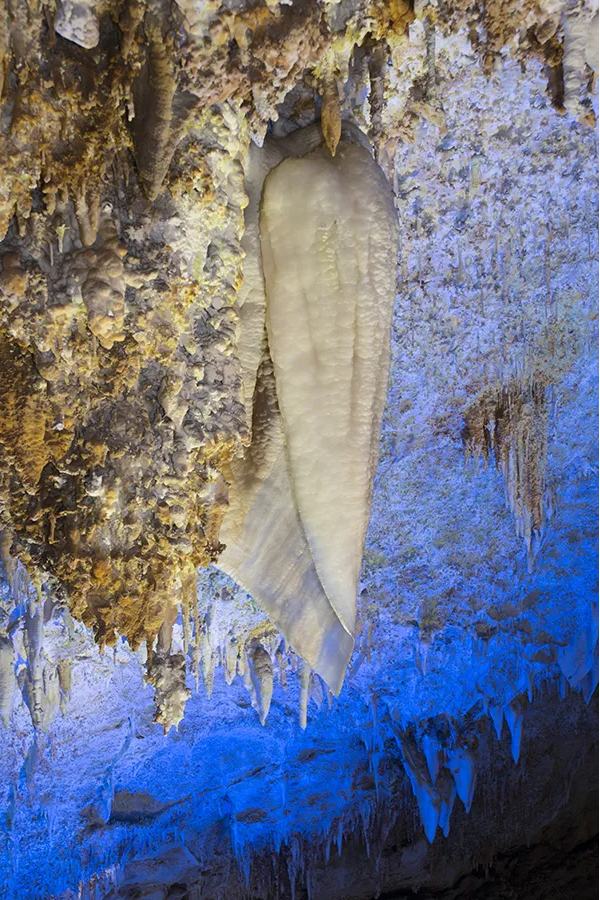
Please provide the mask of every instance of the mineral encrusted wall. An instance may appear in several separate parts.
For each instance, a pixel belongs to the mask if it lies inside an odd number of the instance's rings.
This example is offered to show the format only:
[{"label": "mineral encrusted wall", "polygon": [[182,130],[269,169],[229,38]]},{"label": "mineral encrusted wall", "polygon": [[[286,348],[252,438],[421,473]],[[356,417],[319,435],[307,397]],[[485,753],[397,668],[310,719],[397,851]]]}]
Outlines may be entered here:
[{"label": "mineral encrusted wall", "polygon": [[[3,4],[0,14],[2,157],[0,235],[2,398],[0,405],[2,521],[6,554],[23,560],[36,584],[48,582],[56,596],[65,595],[73,613],[94,628],[99,641],[113,643],[118,632],[136,645],[155,636],[172,606],[188,606],[184,588],[190,569],[216,559],[227,488],[218,472],[243,445],[247,431],[235,353],[237,321],[235,300],[243,275],[241,242],[246,196],[241,165],[251,137],[260,144],[270,122],[284,131],[321,115],[326,141],[335,150],[342,113],[351,114],[368,131],[384,167],[391,171],[397,140],[412,140],[422,120],[445,126],[435,40],[460,29],[489,74],[508,51],[520,59],[543,57],[553,89],[580,118],[593,117],[586,89],[585,48],[593,6],[544,2],[502,4],[377,2],[264,3],[70,2]],[[556,66],[566,71],[565,89],[556,89]]]},{"label": "mineral encrusted wall", "polygon": [[[435,862],[439,889],[520,839],[523,818],[541,828],[572,799],[576,811],[586,807],[576,767],[596,752],[590,740],[597,681],[596,535],[597,281],[596,75],[592,3],[229,3],[5,4],[0,14],[2,62],[0,200],[4,214],[0,247],[0,515],[7,582],[0,593],[0,898],[27,900],[90,893],[157,898],[243,896],[247,881],[259,897],[293,890],[335,897],[351,878],[359,897],[376,893],[378,870],[386,891],[427,884]],[[251,261],[243,257],[249,147],[320,120],[331,151],[342,134],[340,116],[351,117],[365,133],[394,191],[401,235],[389,387],[358,599],[356,643],[340,698],[335,700],[244,590],[207,564],[219,557],[230,461],[248,449],[250,402],[243,392],[238,302]],[[366,882],[352,867],[359,858]]]},{"label": "mineral encrusted wall", "polygon": [[[575,765],[594,752],[590,732],[597,675],[596,133],[572,113],[554,109],[546,71],[536,55],[521,64],[502,53],[490,76],[480,66],[481,46],[416,18],[402,50],[393,51],[383,122],[405,121],[379,157],[393,185],[402,231],[390,374],[372,513],[359,585],[357,643],[339,700],[307,669],[247,593],[214,569],[184,568],[170,599],[183,600],[184,610],[162,606],[153,626],[160,631],[147,685],[148,653],[121,640],[101,650],[91,631],[68,612],[82,595],[62,593],[57,579],[40,587],[42,604],[21,565],[13,562],[0,613],[1,887],[10,900],[36,900],[120,883],[122,892],[177,897],[191,885],[203,897],[243,895],[246,876],[255,892],[329,891],[369,846],[373,867],[359,891],[375,893],[377,861],[387,890],[403,884],[398,875],[412,861],[410,887],[427,884],[432,859],[439,861],[440,887],[518,839],[524,818],[539,826],[569,801],[584,809]],[[188,407],[205,410],[219,392],[221,410],[238,403],[240,430],[244,419],[234,325],[228,357],[211,322],[234,309],[219,291],[225,245],[237,265],[243,214],[240,121],[232,114],[229,150],[214,106],[197,130],[212,129],[213,143],[196,143],[206,182],[214,187],[208,207],[197,207],[188,181],[180,200],[184,213],[169,206],[169,187],[150,206],[129,169],[132,203],[140,218],[121,199],[118,241],[129,247],[123,270],[144,269],[145,246],[156,253],[151,287],[165,295],[160,317],[143,286],[125,288],[124,331],[132,310],[148,309],[147,326],[138,330],[140,364],[155,373],[156,404],[93,473],[122,472],[122,491],[166,491],[156,502],[185,524],[185,513],[160,502],[188,480],[157,477],[161,456],[143,448],[153,435],[186,434]],[[54,396],[34,355],[9,336],[5,367],[18,369],[2,399],[11,416],[21,416],[20,442],[12,426],[3,430],[16,511],[36,505],[38,469],[30,466],[29,445],[46,460],[64,451],[53,418],[46,418],[47,396]],[[202,348],[205,381],[178,390],[162,377],[151,346],[168,348],[175,339],[172,305],[195,277],[202,292],[214,272],[214,293],[194,332]],[[107,351],[96,337],[96,357],[84,358],[107,394],[96,401],[113,409],[112,387],[129,369],[119,340]],[[90,482],[92,523],[100,534],[122,535],[121,503]],[[285,133],[295,108],[300,125],[316,115],[312,88],[296,85],[274,127]],[[18,279],[33,261],[13,226],[4,245],[20,256],[3,258],[3,278]],[[369,131],[370,97],[358,88],[339,94]],[[98,591],[105,605],[87,623],[125,615],[128,606]],[[202,513],[224,499],[213,462]],[[101,452],[123,419],[105,416]],[[225,170],[240,204],[230,203],[219,179]],[[419,78],[437,91],[436,105],[424,99]],[[143,384],[138,378],[127,402],[142,403]],[[151,523],[128,547],[152,540]],[[68,503],[69,493],[56,487],[50,501]],[[138,585],[143,604],[160,596]],[[57,475],[45,461],[40,482]],[[150,473],[136,482],[141,456]],[[117,504],[116,516],[102,518],[109,502]],[[169,544],[182,532],[164,525]],[[21,520],[42,531],[41,516]],[[197,252],[204,264],[195,276],[192,267]],[[177,289],[167,275],[177,262]],[[360,69],[360,53],[352,57],[352,71]],[[328,848],[333,876],[322,862]]]}]

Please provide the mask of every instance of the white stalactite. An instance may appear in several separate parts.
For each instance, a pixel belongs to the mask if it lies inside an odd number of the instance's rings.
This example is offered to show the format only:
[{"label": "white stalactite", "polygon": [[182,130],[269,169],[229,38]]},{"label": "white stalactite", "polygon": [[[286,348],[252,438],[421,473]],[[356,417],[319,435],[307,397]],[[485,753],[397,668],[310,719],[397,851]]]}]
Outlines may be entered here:
[{"label": "white stalactite", "polygon": [[250,675],[254,689],[253,704],[259,714],[261,724],[264,725],[269,712],[273,691],[273,669],[270,655],[261,644],[257,644],[249,649],[248,656]]},{"label": "white stalactite", "polygon": [[319,126],[304,129],[279,142],[267,143],[263,158],[253,148],[247,168],[250,180],[245,243],[245,285],[241,298],[240,358],[248,416],[252,415],[252,442],[243,459],[232,461],[230,505],[220,537],[227,547],[218,564],[249,591],[294,647],[337,695],[352,651],[355,626],[356,589],[370,507],[388,373],[391,314],[394,299],[397,229],[391,191],[358,130],[345,124],[335,158],[326,149]]},{"label": "white stalactite", "polygon": [[267,325],[279,405],[283,419],[288,463],[300,518],[321,583],[339,619],[351,636],[355,629],[356,588],[370,511],[372,481],[378,453],[379,432],[387,383],[391,313],[394,294],[395,222],[387,183],[368,152],[357,144],[343,143],[333,159],[325,148],[317,149],[301,159],[285,159],[265,181],[261,219],[261,244],[267,299]]},{"label": "white stalactite", "polygon": [[307,711],[308,705],[311,670],[307,663],[303,662],[301,667],[300,682],[299,722],[302,729],[305,730],[307,725]]},{"label": "white stalactite", "polygon": [[423,751],[425,755],[432,784],[435,785],[440,766],[440,754],[441,746],[438,740],[427,733],[423,739]]},{"label": "white stalactite", "polygon": [[598,46],[598,31],[597,18],[590,21],[588,14],[577,12],[572,12],[564,17],[564,29],[565,33],[563,65],[564,79],[564,104],[567,110],[577,117],[582,117],[588,112],[582,105],[582,96],[587,81],[585,69],[586,63],[597,72]]},{"label": "white stalactite", "polygon": [[597,75],[599,66],[599,15],[597,10],[591,22],[588,29],[586,45],[586,63]]},{"label": "white stalactite", "polygon": [[42,652],[44,628],[43,619],[43,602],[41,594],[41,588],[37,586],[37,597],[30,596],[26,606],[24,638],[27,655],[27,693],[30,712],[34,728],[43,727],[45,714],[44,693],[44,663]]},{"label": "white stalactite", "polygon": [[15,654],[12,642],[8,636],[4,635],[0,635],[0,719],[5,727],[9,726],[10,718],[12,713],[14,696],[16,687],[15,666]]}]

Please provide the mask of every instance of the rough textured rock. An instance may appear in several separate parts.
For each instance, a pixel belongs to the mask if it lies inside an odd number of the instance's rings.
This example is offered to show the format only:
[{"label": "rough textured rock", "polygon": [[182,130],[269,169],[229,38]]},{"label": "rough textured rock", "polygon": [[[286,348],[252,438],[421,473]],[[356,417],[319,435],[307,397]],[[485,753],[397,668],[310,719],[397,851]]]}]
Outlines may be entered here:
[{"label": "rough textured rock", "polygon": [[[597,143],[597,4],[592,0],[507,2],[331,0],[37,2],[6,0],[0,7],[0,519],[4,578],[0,587],[0,900],[282,897],[443,896],[586,896],[591,854],[598,669],[597,540]],[[391,366],[380,441],[361,470],[379,455],[358,589],[354,644],[323,593],[322,610],[334,635],[335,699],[298,639],[286,641],[283,621],[212,565],[227,559],[227,510],[234,511],[235,471],[284,446],[282,429],[257,449],[255,424],[277,421],[277,361],[265,352],[257,247],[263,181],[282,145],[316,134],[327,162],[343,161],[349,120],[359,126],[393,191],[401,236],[391,334]],[[325,543],[354,528],[334,482]],[[289,610],[290,625],[314,640],[315,621],[299,596]],[[277,470],[285,509],[296,510],[287,462]],[[288,525],[279,521],[264,536],[280,544]],[[295,347],[286,329],[285,365]]]},{"label": "rough textured rock", "polygon": [[[7,451],[2,471],[2,510],[14,555],[67,591],[74,614],[95,627],[99,641],[113,641],[115,629],[135,645],[160,629],[167,594],[177,592],[183,568],[216,559],[224,494],[217,474],[245,439],[247,427],[240,402],[238,364],[230,358],[235,342],[235,296],[240,284],[242,211],[246,203],[241,164],[251,135],[260,144],[270,120],[298,121],[307,98],[295,90],[307,85],[315,116],[321,106],[327,143],[333,153],[339,139],[341,115],[351,111],[365,125],[383,158],[389,159],[398,136],[412,133],[419,116],[442,124],[444,115],[436,77],[435,35],[468,27],[471,44],[488,69],[509,50],[523,59],[575,34],[587,34],[594,7],[581,2],[568,10],[563,28],[560,4],[548,1],[508,5],[379,3],[247,4],[140,2],[65,2],[40,9],[33,3],[3,5],[0,20],[4,72],[2,206],[2,368],[8,389],[2,407],[2,434]],[[566,50],[567,106],[585,106],[585,51]],[[405,77],[412,37],[425,34],[420,63]],[[419,28],[407,35],[416,14]],[[370,84],[369,101],[358,101]]]}]

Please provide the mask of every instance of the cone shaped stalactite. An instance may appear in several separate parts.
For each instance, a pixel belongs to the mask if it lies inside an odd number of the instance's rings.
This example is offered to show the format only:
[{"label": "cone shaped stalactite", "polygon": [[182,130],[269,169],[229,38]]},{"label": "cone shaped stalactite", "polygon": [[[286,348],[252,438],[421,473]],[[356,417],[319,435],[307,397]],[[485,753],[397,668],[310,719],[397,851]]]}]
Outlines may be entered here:
[{"label": "cone shaped stalactite", "polygon": [[[227,547],[218,564],[247,588],[300,654],[322,675],[336,693],[340,690],[355,631],[356,588],[369,512],[387,379],[397,237],[395,214],[387,184],[365,147],[352,141],[354,130],[348,126],[335,156],[318,145],[323,139],[318,128],[299,132],[267,151],[267,160],[289,155],[265,178],[260,215],[260,255],[264,275],[243,298],[257,314],[262,305],[267,337],[255,382],[251,444],[242,462],[232,463],[230,507],[221,536]],[[253,325],[241,345],[257,339],[259,330]],[[255,222],[250,220],[248,234],[255,234]],[[259,210],[252,206],[248,214],[254,218]],[[257,170],[260,181],[268,164]],[[251,279],[257,264],[250,259]],[[364,220],[374,225],[365,231]]]},{"label": "cone shaped stalactite", "polygon": [[541,536],[546,518],[546,467],[548,434],[547,387],[541,380],[523,384],[515,384],[506,388],[490,389],[465,414],[463,440],[468,458],[474,458],[494,456],[497,469],[502,473],[507,503],[515,518],[518,535],[525,540],[530,563],[535,556],[536,542]]}]

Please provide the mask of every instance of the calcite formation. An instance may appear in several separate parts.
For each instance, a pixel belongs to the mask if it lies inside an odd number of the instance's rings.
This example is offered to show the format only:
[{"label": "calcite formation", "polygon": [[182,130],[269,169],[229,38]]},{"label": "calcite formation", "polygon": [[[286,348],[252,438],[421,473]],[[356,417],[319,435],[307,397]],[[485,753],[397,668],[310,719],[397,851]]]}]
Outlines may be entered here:
[{"label": "calcite formation", "polygon": [[[317,186],[322,166],[354,181],[368,180],[376,165],[344,138],[344,122],[353,119],[368,137],[375,157],[393,181],[396,148],[415,138],[423,121],[446,128],[436,53],[452,33],[459,33],[491,76],[509,53],[521,61],[543,59],[554,105],[588,125],[593,120],[594,2],[530,0],[526,3],[445,3],[372,0],[236,3],[153,0],[62,0],[45,4],[7,0],[0,8],[0,81],[2,168],[0,175],[0,511],[6,567],[25,564],[38,605],[52,595],[94,631],[101,646],[126,638],[134,648],[146,641],[149,672],[160,629],[179,612],[199,672],[203,631],[189,574],[218,559],[231,535],[220,528],[228,504],[235,508],[236,468],[254,458],[254,415],[269,421],[277,404],[287,455],[279,473],[282,493],[292,472],[288,509],[297,508],[303,528],[292,517],[288,525],[310,550],[311,591],[322,611],[309,623],[311,605],[287,607],[286,622],[267,599],[262,604],[305,657],[338,691],[355,632],[354,597],[367,519],[385,377],[385,315],[375,329],[368,316],[355,334],[370,336],[357,353],[381,360],[377,385],[367,367],[347,368],[348,343],[326,338],[332,323],[316,327],[315,344],[331,371],[329,388],[312,374],[298,392],[294,376],[295,324],[302,321],[300,298],[273,305],[267,318],[268,354],[248,286],[261,272],[247,253],[255,241],[262,180],[272,164],[257,158],[269,130],[279,137],[320,120],[325,149],[295,152],[270,175],[265,190],[263,246],[279,267],[277,253],[295,253],[285,237],[286,218],[269,202],[293,171]],[[540,477],[512,501],[526,537],[538,528]],[[326,430],[298,413],[314,399],[331,410]],[[360,370],[361,397],[354,406],[335,392]],[[354,235],[361,233],[361,216],[381,215],[362,198],[354,211]],[[346,188],[322,188],[337,209],[344,209]],[[279,294],[276,270],[266,266],[267,293]],[[338,465],[351,495],[342,499]],[[325,256],[335,243],[326,239],[321,248]],[[169,640],[157,656],[169,658]],[[253,590],[261,601],[262,580]],[[164,683],[155,669],[152,683]]]},{"label": "calcite formation", "polygon": [[525,539],[530,567],[535,553],[535,543],[539,544],[547,514],[552,512],[552,502],[546,491],[546,470],[548,419],[545,383],[536,381],[524,384],[508,385],[498,390],[489,390],[480,397],[474,407],[466,411],[463,435],[467,458],[484,458],[486,462],[493,454],[504,481],[507,503],[515,517],[518,535]]},{"label": "calcite formation", "polygon": [[[248,393],[254,397],[251,446],[241,463],[232,462],[230,505],[221,534],[226,547],[218,564],[244,586],[281,629],[287,639],[338,694],[352,649],[356,623],[356,589],[369,513],[389,364],[389,333],[394,296],[397,241],[395,214],[388,186],[356,131],[348,126],[333,158],[318,127],[299,131],[265,151],[272,163],[284,157],[264,181],[260,229],[261,265],[249,260],[252,273],[259,271],[250,296],[249,333],[240,337],[243,348],[252,342],[263,349],[260,364],[247,372]],[[257,340],[260,327],[267,332]]]},{"label": "calcite formation", "polygon": [[0,717],[5,728],[9,727],[14,701],[14,697],[16,689],[15,664],[15,655],[12,642],[8,636],[2,635],[0,638],[0,696],[1,700],[0,709]]},{"label": "calcite formation", "polygon": [[547,831],[589,853],[588,816],[595,775],[598,663],[597,546],[597,207],[595,2],[403,2],[268,0],[16,3],[2,5],[0,321],[0,508],[3,568],[0,589],[0,900],[177,900],[181,897],[359,899],[417,891],[477,896],[484,874],[517,863],[528,899],[541,897],[529,863],[552,844]]}]

